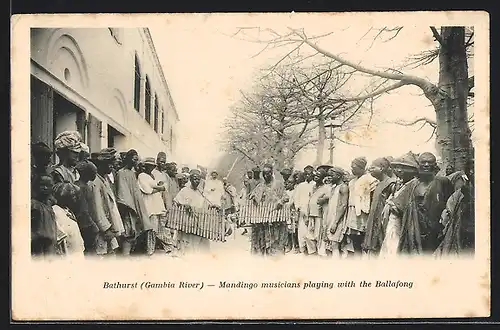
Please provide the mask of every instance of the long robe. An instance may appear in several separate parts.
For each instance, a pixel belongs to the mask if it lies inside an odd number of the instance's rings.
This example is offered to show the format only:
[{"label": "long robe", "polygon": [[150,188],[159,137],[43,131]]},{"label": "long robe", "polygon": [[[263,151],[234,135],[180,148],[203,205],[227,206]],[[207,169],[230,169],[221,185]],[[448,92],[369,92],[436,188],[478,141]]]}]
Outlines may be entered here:
[{"label": "long robe", "polygon": [[375,189],[374,189],[368,217],[364,240],[362,246],[363,249],[376,253],[379,252],[383,242],[385,234],[383,226],[383,212],[386,202],[390,195],[394,192],[394,188],[396,181],[394,178],[389,177],[378,183]]},{"label": "long robe", "polygon": [[[266,256],[286,253],[285,252],[285,247],[287,243],[288,235],[287,225],[286,222],[268,222],[264,223],[259,223],[251,225],[251,253],[257,255]],[[263,181],[257,185],[248,198],[253,200],[256,205],[271,204],[275,206],[283,201],[284,189],[284,185],[280,182],[273,179],[269,184]]]},{"label": "long robe", "polygon": [[[189,182],[187,187],[181,189],[174,199],[174,201],[182,205],[191,207],[194,212],[190,217],[196,217],[196,212],[200,212],[208,209],[209,203],[199,187],[194,190],[190,182]],[[210,251],[210,241],[206,238],[193,234],[184,232],[179,230],[177,240],[178,238],[179,249],[182,254],[192,253],[206,253]],[[195,221],[197,220],[193,219],[191,220]]]},{"label": "long robe", "polygon": [[445,212],[448,214],[448,219],[443,230],[443,239],[434,254],[439,257],[449,255],[453,255],[457,256],[466,253],[474,252],[475,242],[474,203],[473,205],[471,187],[465,187],[460,190],[455,191],[448,200]]},{"label": "long robe", "polygon": [[401,217],[391,210],[391,206],[393,205],[392,200],[401,192],[404,187],[408,182],[398,188],[387,200],[382,212],[383,222],[383,229],[385,233],[384,240],[382,244],[379,256],[384,258],[393,257],[398,254],[398,247],[401,234]]},{"label": "long robe", "polygon": [[126,168],[122,168],[117,173],[115,180],[117,195],[117,203],[123,222],[125,231],[124,232],[125,237],[135,239],[145,231],[153,229],[143,198],[137,179],[135,172]]},{"label": "long robe", "polygon": [[392,201],[395,207],[402,216],[401,236],[398,248],[398,252],[406,254],[416,254],[433,253],[440,243],[438,237],[443,227],[440,221],[441,213],[445,209],[447,201],[453,191],[452,183],[445,177],[440,177],[436,176],[427,188],[423,196],[417,196],[416,189],[420,182],[418,178],[413,179],[404,186],[399,194]]},{"label": "long robe", "polygon": [[56,223],[58,230],[64,234],[65,255],[73,257],[84,257],[84,242],[82,237],[75,217],[72,212],[68,209],[63,208],[58,205],[55,205],[52,207],[55,215]]},{"label": "long robe", "polygon": [[111,228],[117,237],[122,235],[124,232],[124,227],[116,202],[116,198],[109,184],[108,180],[97,173],[95,181],[89,182],[89,186],[92,193],[92,200],[89,204],[89,211],[99,230],[97,237],[97,247],[96,245],[97,254],[105,254],[110,252],[118,247],[118,243],[116,239],[106,240],[103,235],[105,231]]},{"label": "long robe", "polygon": [[31,199],[31,250],[33,256],[38,256],[53,255],[56,253],[57,239],[57,229],[55,215],[54,211],[51,206],[37,200]]},{"label": "long robe", "polygon": [[[329,194],[329,198],[328,203],[325,208],[325,211],[323,215],[324,226],[323,243],[325,247],[320,250],[325,250],[332,251],[334,243],[340,244],[343,240],[346,229],[347,209],[342,217],[337,224],[336,222],[340,195],[340,190],[343,188],[347,188],[347,184],[343,183],[332,186]],[[332,228],[336,228],[335,232],[331,233]]]}]

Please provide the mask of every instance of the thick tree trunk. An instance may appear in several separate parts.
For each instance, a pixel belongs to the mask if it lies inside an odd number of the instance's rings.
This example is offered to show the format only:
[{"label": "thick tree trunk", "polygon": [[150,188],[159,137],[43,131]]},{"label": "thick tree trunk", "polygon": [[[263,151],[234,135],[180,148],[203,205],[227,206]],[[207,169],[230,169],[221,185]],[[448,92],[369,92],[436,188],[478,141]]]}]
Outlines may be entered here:
[{"label": "thick tree trunk", "polygon": [[323,156],[325,147],[326,133],[325,123],[325,119],[323,116],[319,116],[318,119],[318,139],[316,155],[316,159],[314,165],[318,166],[319,164],[320,166],[323,161]]},{"label": "thick tree trunk", "polygon": [[439,56],[439,64],[440,66],[438,88],[439,88],[439,96],[433,103],[436,112],[437,132],[437,143],[443,162],[443,166],[452,165],[455,171],[460,170],[467,170],[467,161],[473,157],[471,138],[471,133],[468,125],[467,106],[468,84],[468,76],[466,50],[465,43],[465,31],[464,27],[441,27],[441,44]]}]

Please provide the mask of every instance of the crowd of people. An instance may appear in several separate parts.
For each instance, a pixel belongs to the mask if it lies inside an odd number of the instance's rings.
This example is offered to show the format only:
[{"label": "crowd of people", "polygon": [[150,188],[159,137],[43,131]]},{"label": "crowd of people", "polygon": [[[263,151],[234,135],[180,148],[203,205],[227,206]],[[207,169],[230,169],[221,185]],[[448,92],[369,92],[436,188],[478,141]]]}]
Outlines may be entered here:
[{"label": "crowd of people", "polygon": [[[229,212],[235,207],[227,202],[236,196],[235,189],[225,179],[219,180],[217,172],[213,171],[209,178],[205,178],[201,170],[184,167],[178,174],[176,162],[168,162],[165,152],[159,152],[156,157],[140,158],[138,152],[133,149],[121,153],[112,147],[91,154],[77,131],[66,131],[56,136],[53,152],[46,143],[33,143],[31,154],[31,250],[33,256],[98,256],[102,258],[113,256],[146,255],[150,256],[159,250],[176,256],[199,251],[209,251],[209,241],[205,238],[166,227],[166,216],[168,211],[175,204],[183,206],[187,211],[195,211],[206,207]],[[54,152],[57,156],[57,165],[51,165]],[[231,233],[232,226],[227,223],[227,236]]]},{"label": "crowd of people", "polygon": [[[328,258],[357,256],[394,256],[404,254],[425,254],[444,255],[474,252],[474,192],[473,165],[467,173],[449,168],[440,171],[435,155],[427,152],[417,155],[410,152],[398,158],[387,157],[375,159],[369,166],[365,157],[353,159],[350,173],[335,165],[307,166],[300,171],[289,168],[277,169],[271,164],[257,166],[245,174],[240,192],[214,170],[207,175],[203,170],[183,167],[179,174],[176,162],[168,162],[165,152],[159,152],[156,157],[141,157],[134,148],[122,153],[111,147],[91,154],[77,131],[66,131],[55,137],[53,150],[45,143],[32,143],[31,176],[31,249],[33,257],[56,256],[96,256],[101,258],[136,255],[150,256],[158,252],[179,256],[189,253],[204,253],[210,251],[210,242],[207,238],[168,227],[167,216],[174,205],[182,207],[190,214],[208,209],[217,209],[225,220],[225,234],[229,235],[240,225],[239,210],[243,203],[274,205],[275,209],[288,208],[290,216],[285,222],[269,221],[242,226],[242,234],[249,237],[251,254],[265,256],[295,253]],[[55,152],[58,160],[56,166],[51,164]]]},{"label": "crowd of people", "polygon": [[352,161],[350,173],[335,165],[307,166],[301,171],[286,168],[279,171],[283,180],[274,180],[272,164],[266,164],[261,170],[258,166],[247,173],[244,179],[244,189],[239,197],[240,201],[246,199],[258,204],[265,200],[275,203],[276,208],[287,207],[291,212],[290,222],[284,223],[279,222],[254,224],[243,233],[250,235],[252,254],[271,255],[287,253],[299,253],[327,258],[343,258],[356,256],[387,257],[402,255],[431,255],[438,256],[471,254],[474,250],[475,227],[474,218],[474,182],[472,161],[467,174],[463,171],[455,171],[450,167],[440,170],[435,156],[427,151],[419,155],[409,152],[399,158],[387,157],[375,159],[369,166],[366,157],[358,157]]}]

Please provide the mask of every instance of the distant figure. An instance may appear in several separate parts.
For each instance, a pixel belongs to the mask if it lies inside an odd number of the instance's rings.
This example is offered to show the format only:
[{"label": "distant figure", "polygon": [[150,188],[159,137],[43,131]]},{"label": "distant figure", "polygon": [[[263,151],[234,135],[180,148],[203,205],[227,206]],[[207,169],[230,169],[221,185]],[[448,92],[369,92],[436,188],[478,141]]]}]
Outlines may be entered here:
[{"label": "distant figure", "polygon": [[224,187],[223,182],[219,180],[217,171],[213,170],[210,175],[210,177],[206,180],[205,185],[203,188],[204,194],[210,203],[218,207],[221,207],[222,199],[224,195]]}]

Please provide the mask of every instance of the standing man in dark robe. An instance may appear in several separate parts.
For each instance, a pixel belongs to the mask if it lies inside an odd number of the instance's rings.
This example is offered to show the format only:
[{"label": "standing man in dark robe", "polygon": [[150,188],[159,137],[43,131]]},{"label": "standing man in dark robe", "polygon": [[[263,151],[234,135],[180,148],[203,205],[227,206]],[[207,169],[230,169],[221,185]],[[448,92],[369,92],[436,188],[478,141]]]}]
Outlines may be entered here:
[{"label": "standing man in dark robe", "polygon": [[[285,247],[287,242],[288,234],[287,226],[286,222],[267,222],[261,223],[253,224],[251,228],[251,250],[252,254],[263,256],[269,256],[285,254]],[[274,206],[274,210],[283,207],[284,187],[283,183],[275,180],[273,173],[273,166],[267,163],[262,170],[263,181],[259,183],[251,193],[249,199],[257,206],[269,205],[270,204]]]},{"label": "standing man in dark robe", "polygon": [[59,134],[56,138],[54,142],[56,153],[59,159],[59,164],[53,167],[52,172],[52,176],[55,184],[57,183],[68,182],[73,183],[80,177],[75,167],[78,161],[81,148],[82,139],[80,134],[76,131],[66,131]]},{"label": "standing man in dark robe", "polygon": [[385,234],[383,224],[383,210],[387,200],[395,191],[396,179],[391,177],[392,172],[389,161],[385,158],[378,158],[372,162],[369,172],[378,182],[373,192],[372,199],[368,216],[366,230],[362,248],[370,255],[378,255],[385,237]]},{"label": "standing man in dark robe", "polygon": [[84,243],[84,255],[96,255],[96,242],[99,229],[97,225],[92,217],[89,209],[89,205],[92,201],[92,192],[89,183],[95,180],[97,172],[97,168],[91,161],[82,161],[77,164],[76,168],[79,173],[79,179],[74,183],[79,187],[78,198],[78,209],[75,215],[77,220]]},{"label": "standing man in dark robe", "polygon": [[151,224],[149,218],[134,170],[133,170],[138,161],[138,154],[136,150],[132,149],[127,152],[123,161],[124,166],[118,171],[116,176],[117,204],[124,227],[124,233],[120,238],[121,254],[126,256],[131,254],[135,247],[138,237],[145,232],[153,229]]},{"label": "standing man in dark robe", "polygon": [[113,163],[115,159],[116,150],[113,148],[107,148],[100,151],[96,159],[97,173],[96,178],[90,186],[92,193],[92,203],[90,203],[90,214],[100,230],[97,236],[96,253],[99,255],[114,255],[118,246],[118,239],[124,232],[123,222],[120,215],[116,201],[116,197],[112,189],[109,180],[105,178],[112,170]]},{"label": "standing man in dark robe", "polygon": [[402,218],[401,236],[398,249],[402,254],[432,254],[440,244],[438,237],[443,227],[440,221],[441,215],[446,206],[446,202],[454,190],[449,179],[445,177],[436,176],[436,169],[437,163],[436,158],[432,153],[426,152],[419,155],[418,160],[419,172],[418,177],[410,181],[392,201],[393,203],[392,209]]}]

